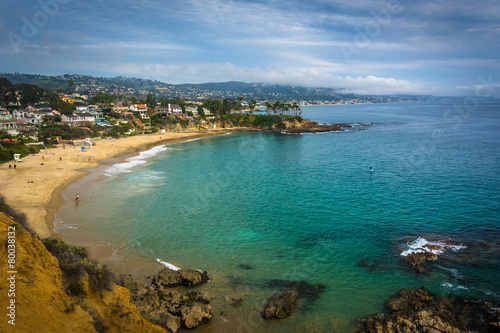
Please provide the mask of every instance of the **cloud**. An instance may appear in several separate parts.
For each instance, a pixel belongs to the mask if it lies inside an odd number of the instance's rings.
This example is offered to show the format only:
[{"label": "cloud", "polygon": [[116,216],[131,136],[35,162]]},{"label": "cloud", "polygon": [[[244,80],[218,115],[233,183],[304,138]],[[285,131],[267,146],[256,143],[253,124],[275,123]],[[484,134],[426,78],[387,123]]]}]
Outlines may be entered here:
[{"label": "cloud", "polygon": [[238,67],[231,63],[208,64],[204,63],[192,64],[134,64],[130,63],[100,68],[111,74],[126,74],[132,76],[139,76],[161,81],[179,83],[195,83],[236,80],[250,82],[259,82],[295,85],[311,87],[324,87],[339,88],[344,93],[371,94],[379,95],[394,94],[429,94],[438,91],[423,85],[400,79],[371,76],[339,76],[314,67],[286,68],[275,66],[264,68],[256,68]]}]

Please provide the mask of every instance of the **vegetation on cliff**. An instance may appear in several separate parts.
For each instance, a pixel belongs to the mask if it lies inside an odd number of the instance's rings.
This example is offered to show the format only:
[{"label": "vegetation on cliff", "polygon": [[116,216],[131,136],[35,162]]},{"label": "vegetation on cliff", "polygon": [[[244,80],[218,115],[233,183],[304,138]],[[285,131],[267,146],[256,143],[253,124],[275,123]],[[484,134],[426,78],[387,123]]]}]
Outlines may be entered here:
[{"label": "vegetation on cliff", "polygon": [[[54,253],[63,259],[60,261],[51,254],[35,234],[31,233],[20,224],[26,225],[26,218],[12,209],[0,197],[0,241],[6,246],[11,243],[7,237],[10,232],[15,240],[15,263],[8,255],[7,251],[1,251],[0,256],[0,290],[13,290],[12,297],[0,297],[0,307],[6,309],[13,301],[14,307],[11,314],[14,319],[15,326],[6,320],[0,321],[0,332],[71,332],[75,333],[100,332],[138,332],[142,333],[165,332],[165,330],[145,320],[138,311],[136,306],[131,303],[129,289],[113,284],[106,269],[87,257],[84,248],[70,245],[59,240],[45,241]],[[72,270],[79,273],[71,276],[74,282],[78,280],[81,292],[77,297],[68,291],[67,273]],[[13,273],[6,268],[12,264]],[[15,282],[8,280],[13,274]],[[66,273],[61,270],[61,264],[65,267]]]}]

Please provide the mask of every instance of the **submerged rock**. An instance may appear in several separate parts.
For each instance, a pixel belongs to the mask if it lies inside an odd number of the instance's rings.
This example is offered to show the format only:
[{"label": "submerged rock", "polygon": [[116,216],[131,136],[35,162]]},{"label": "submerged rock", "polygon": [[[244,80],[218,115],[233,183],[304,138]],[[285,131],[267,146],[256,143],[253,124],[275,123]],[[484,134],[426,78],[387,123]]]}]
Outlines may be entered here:
[{"label": "submerged rock", "polygon": [[297,300],[297,291],[293,289],[286,289],[280,293],[273,295],[268,301],[262,313],[263,318],[267,320],[274,319],[282,319],[287,317],[292,314],[294,308]]},{"label": "submerged rock", "polygon": [[297,281],[287,280],[280,280],[276,279],[268,282],[264,287],[268,288],[287,289],[293,289],[297,291],[298,298],[302,298],[306,299],[311,302],[312,302],[319,298],[324,291],[326,287],[324,284],[312,284],[304,280]]},{"label": "submerged rock", "polygon": [[425,287],[411,290],[401,289],[396,296],[391,297],[385,304],[390,313],[379,313],[357,321],[360,333],[385,332],[389,333],[396,332],[406,333],[415,332],[479,332],[499,332],[500,324],[500,310],[488,302],[483,302],[463,296],[440,297],[428,291]]},{"label": "submerged rock", "polygon": [[244,299],[241,297],[237,297],[229,298],[229,296],[226,300],[227,303],[236,308],[237,307],[238,307],[242,304]]}]

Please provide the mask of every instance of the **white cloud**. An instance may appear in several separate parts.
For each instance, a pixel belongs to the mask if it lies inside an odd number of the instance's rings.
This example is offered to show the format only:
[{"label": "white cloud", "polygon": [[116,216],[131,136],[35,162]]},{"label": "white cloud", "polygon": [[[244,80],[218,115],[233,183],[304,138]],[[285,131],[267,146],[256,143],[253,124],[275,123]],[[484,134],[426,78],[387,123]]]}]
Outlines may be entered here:
[{"label": "white cloud", "polygon": [[240,81],[298,85],[312,87],[329,87],[342,89],[344,93],[371,94],[428,94],[438,92],[427,86],[401,79],[372,76],[356,76],[358,77],[334,75],[319,68],[308,67],[285,68],[278,66],[263,68],[252,68],[238,67],[231,63],[221,64],[199,64],[125,64],[114,66],[108,66],[101,68],[109,73],[124,75],[138,76],[161,81],[176,83],[194,83],[236,80]]}]

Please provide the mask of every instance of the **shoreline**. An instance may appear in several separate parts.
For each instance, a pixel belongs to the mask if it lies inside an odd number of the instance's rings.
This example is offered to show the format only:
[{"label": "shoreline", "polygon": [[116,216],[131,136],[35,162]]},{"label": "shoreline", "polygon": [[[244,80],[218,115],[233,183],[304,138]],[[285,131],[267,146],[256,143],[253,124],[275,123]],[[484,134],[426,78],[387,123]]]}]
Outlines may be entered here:
[{"label": "shoreline", "polygon": [[[225,131],[167,133],[148,134],[110,140],[102,139],[85,152],[81,152],[79,147],[75,148],[69,145],[64,148],[61,144],[56,148],[47,149],[36,154],[24,157],[21,162],[8,162],[0,166],[0,194],[4,196],[9,205],[27,216],[28,224],[40,238],[56,236],[62,239],[62,235],[54,231],[54,216],[63,204],[62,193],[68,186],[76,182],[101,165],[105,161],[148,149],[155,146],[186,141],[192,139],[223,135]],[[17,166],[16,170],[8,166],[13,164]]]}]

